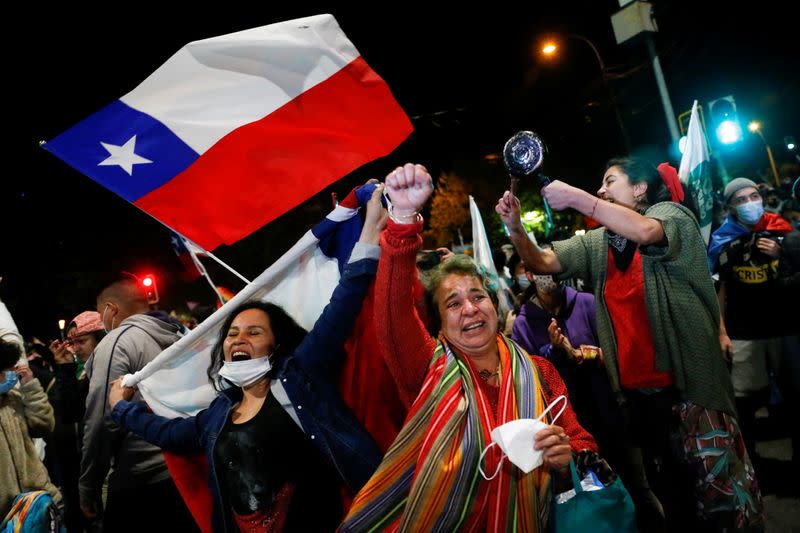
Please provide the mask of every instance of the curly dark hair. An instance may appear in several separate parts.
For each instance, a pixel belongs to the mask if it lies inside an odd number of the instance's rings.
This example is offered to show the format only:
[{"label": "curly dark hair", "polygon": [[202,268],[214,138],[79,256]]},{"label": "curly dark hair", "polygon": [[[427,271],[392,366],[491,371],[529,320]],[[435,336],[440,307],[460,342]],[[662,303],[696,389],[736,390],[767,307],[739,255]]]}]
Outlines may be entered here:
[{"label": "curly dark hair", "polygon": [[276,347],[273,357],[273,369],[280,359],[293,353],[305,337],[308,332],[296,323],[294,319],[287,314],[285,310],[276,304],[258,301],[243,302],[230,312],[220,329],[217,340],[212,350],[211,362],[207,370],[207,374],[215,389],[221,391],[224,387],[221,379],[218,374],[224,362],[223,344],[232,323],[237,316],[248,309],[258,309],[262,311],[268,316],[271,329],[276,341]]}]

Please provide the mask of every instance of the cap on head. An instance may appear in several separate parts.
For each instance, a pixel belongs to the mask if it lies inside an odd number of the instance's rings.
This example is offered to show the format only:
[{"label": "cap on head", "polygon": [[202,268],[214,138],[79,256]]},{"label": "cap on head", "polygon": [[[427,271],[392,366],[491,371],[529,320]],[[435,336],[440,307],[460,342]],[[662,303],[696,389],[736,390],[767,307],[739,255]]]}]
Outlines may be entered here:
[{"label": "cap on head", "polygon": [[93,311],[85,311],[76,316],[70,323],[70,328],[75,327],[76,329],[73,336],[78,336],[97,331],[103,331],[104,329],[100,313]]},{"label": "cap on head", "polygon": [[753,181],[747,178],[742,177],[738,177],[729,182],[724,189],[724,200],[726,205],[729,205],[732,198],[739,190],[750,187],[757,188],[757,184]]}]

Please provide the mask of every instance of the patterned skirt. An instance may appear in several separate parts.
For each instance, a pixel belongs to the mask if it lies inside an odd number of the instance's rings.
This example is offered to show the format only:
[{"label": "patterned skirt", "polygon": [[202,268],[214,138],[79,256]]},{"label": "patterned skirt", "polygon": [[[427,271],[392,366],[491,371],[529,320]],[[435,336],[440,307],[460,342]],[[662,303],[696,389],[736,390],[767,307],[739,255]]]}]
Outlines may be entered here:
[{"label": "patterned skirt", "polygon": [[736,419],[725,413],[700,407],[686,400],[673,406],[673,413],[677,415],[678,423],[672,436],[679,455],[678,460],[690,466],[694,473],[696,506],[699,520],[716,530],[757,531],[764,529],[763,505],[756,476]]}]

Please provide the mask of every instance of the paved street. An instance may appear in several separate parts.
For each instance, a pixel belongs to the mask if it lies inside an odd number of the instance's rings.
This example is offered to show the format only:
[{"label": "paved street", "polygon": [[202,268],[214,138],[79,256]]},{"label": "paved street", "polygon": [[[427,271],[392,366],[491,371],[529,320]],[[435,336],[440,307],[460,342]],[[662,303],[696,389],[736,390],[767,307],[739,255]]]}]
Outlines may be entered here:
[{"label": "paved street", "polygon": [[765,511],[767,519],[767,533],[777,533],[800,532],[800,481],[797,477],[798,472],[794,472],[795,476],[793,480],[790,462],[792,450],[791,442],[786,436],[785,428],[788,423],[797,423],[797,419],[782,422],[769,417],[766,408],[758,412],[757,439],[757,452],[760,458],[756,461],[755,466],[764,497]]}]

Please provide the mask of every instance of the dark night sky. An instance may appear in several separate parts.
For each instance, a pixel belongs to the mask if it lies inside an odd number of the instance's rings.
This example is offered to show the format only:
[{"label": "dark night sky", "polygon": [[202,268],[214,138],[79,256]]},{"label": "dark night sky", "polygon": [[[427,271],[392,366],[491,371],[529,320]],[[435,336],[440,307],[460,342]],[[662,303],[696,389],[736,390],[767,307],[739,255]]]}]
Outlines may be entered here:
[{"label": "dark night sky", "polygon": [[[342,195],[366,177],[379,177],[407,159],[424,163],[435,173],[451,169],[476,183],[476,193],[486,217],[505,184],[502,171],[482,158],[500,150],[506,139],[518,129],[535,129],[543,135],[550,149],[545,171],[594,192],[604,160],[623,151],[618,128],[600,83],[599,67],[588,45],[568,39],[557,64],[541,64],[534,54],[536,38],[548,32],[578,33],[593,40],[605,62],[635,151],[663,160],[668,157],[669,134],[644,42],[615,44],[609,16],[620,7],[613,0],[579,2],[526,3],[525,7],[467,10],[384,5],[368,8],[333,8],[333,4],[279,9],[231,1],[203,11],[167,13],[138,4],[90,14],[72,4],[53,10],[32,4],[24,25],[28,37],[17,42],[7,66],[18,82],[6,103],[14,125],[6,131],[13,141],[5,161],[14,160],[4,178],[2,220],[5,241],[0,259],[0,297],[9,306],[24,336],[55,337],[59,318],[67,319],[93,305],[93,290],[98,274],[121,268],[140,273],[151,271],[160,276],[165,309],[188,299],[211,302],[211,291],[201,282],[187,284],[179,278],[180,264],[170,248],[167,231],[157,222],[38,147],[38,141],[49,139],[132,89],[185,43],[292,18],[330,12],[367,61],[388,83],[415,126],[415,134],[392,155],[364,167],[236,245],[220,247],[215,253],[247,276],[255,277],[329,209],[331,190]],[[779,162],[790,160],[782,145],[783,135],[799,135],[797,19],[771,1],[735,9],[727,3],[654,0],[659,32],[654,37],[676,114],[689,109],[694,98],[703,103],[727,94],[735,95],[741,119],[760,118]],[[767,166],[764,147],[749,139],[742,150],[753,170]],[[215,280],[236,290],[241,285],[214,266],[209,269]]]}]

